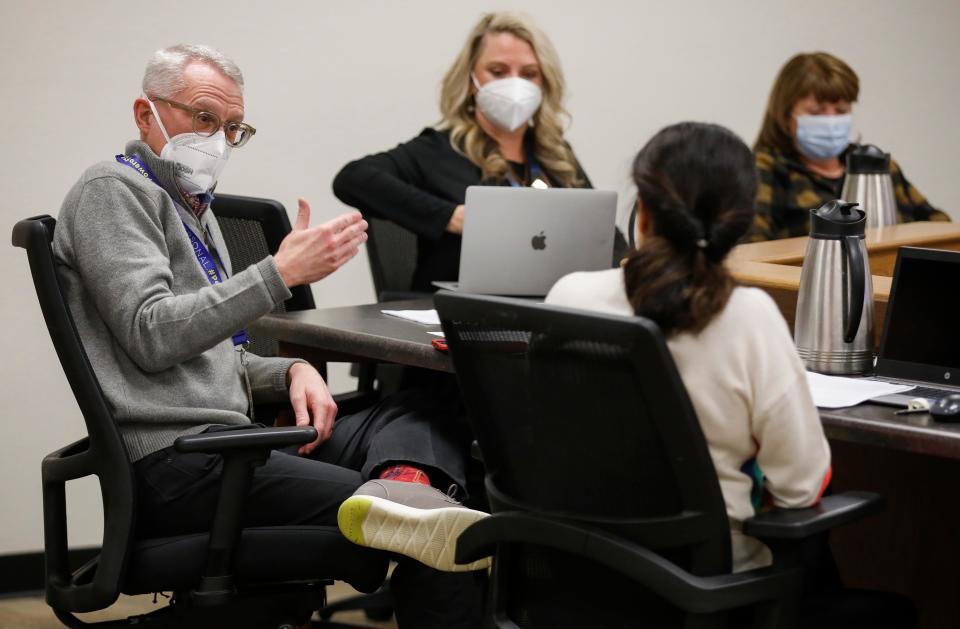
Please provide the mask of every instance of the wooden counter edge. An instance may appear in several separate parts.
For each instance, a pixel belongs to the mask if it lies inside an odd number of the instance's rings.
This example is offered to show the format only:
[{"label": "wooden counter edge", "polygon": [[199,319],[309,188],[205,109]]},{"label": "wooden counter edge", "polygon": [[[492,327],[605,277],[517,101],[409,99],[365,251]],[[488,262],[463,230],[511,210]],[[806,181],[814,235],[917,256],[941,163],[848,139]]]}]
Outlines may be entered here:
[{"label": "wooden counter edge", "polygon": [[[875,252],[886,251],[904,246],[918,245],[934,248],[939,244],[955,243],[960,240],[960,223],[936,222],[921,221],[880,228],[866,229],[867,251]],[[733,249],[728,257],[729,262],[765,262],[783,265],[799,265],[804,257],[808,236],[742,244]]]}]

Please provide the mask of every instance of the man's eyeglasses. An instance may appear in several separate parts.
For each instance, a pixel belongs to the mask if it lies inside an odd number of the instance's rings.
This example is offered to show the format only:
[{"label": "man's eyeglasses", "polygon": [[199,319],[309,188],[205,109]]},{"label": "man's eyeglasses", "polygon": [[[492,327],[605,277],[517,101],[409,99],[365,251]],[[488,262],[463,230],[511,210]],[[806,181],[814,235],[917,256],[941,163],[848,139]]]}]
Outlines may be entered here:
[{"label": "man's eyeglasses", "polygon": [[215,134],[223,127],[227,143],[234,148],[238,148],[244,145],[256,133],[256,129],[248,124],[232,121],[225,122],[217,115],[211,112],[200,110],[184,104],[158,97],[151,97],[150,100],[163,102],[170,106],[190,113],[192,117],[193,131],[200,136],[209,137]]}]

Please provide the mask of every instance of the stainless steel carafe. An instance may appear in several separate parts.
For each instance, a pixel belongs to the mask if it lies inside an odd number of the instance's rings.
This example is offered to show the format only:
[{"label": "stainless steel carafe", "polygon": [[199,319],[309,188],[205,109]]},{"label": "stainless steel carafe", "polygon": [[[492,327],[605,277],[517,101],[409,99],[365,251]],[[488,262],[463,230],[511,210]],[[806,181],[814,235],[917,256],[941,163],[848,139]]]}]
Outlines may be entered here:
[{"label": "stainless steel carafe", "polygon": [[860,208],[866,213],[867,220],[866,227],[882,227],[897,224],[897,209],[890,172],[890,155],[874,145],[858,145],[847,151],[845,176],[840,197],[846,201],[858,203]]},{"label": "stainless steel carafe", "polygon": [[856,208],[856,203],[834,200],[811,212],[811,231],[804,258],[799,289],[794,336],[799,354],[810,370],[826,374],[847,375],[867,372],[873,368],[873,327],[874,313],[872,281],[864,240],[864,231],[867,220],[864,212]]}]

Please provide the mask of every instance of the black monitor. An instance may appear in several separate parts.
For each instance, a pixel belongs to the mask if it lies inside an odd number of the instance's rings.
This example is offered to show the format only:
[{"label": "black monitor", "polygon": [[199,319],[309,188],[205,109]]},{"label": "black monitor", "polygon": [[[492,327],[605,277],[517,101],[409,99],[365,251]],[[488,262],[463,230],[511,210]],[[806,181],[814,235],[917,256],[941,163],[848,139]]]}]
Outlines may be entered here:
[{"label": "black monitor", "polygon": [[960,252],[908,247],[899,248],[885,320],[876,373],[885,377],[960,386]]}]

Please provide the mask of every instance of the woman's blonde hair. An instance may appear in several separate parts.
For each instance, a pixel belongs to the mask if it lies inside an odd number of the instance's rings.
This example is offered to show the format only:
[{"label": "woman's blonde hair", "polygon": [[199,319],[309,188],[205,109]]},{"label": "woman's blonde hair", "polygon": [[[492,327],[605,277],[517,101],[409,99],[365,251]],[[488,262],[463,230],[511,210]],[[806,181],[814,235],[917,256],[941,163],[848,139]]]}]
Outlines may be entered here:
[{"label": "woman's blonde hair", "polygon": [[778,150],[787,154],[795,154],[796,150],[793,137],[790,132],[790,121],[794,107],[798,101],[812,94],[820,102],[835,102],[841,100],[856,102],[859,92],[859,80],[857,74],[842,60],[826,52],[799,53],[789,60],[780,71],[772,88],[761,130],[754,146],[755,150]]},{"label": "woman's blonde hair", "polygon": [[482,130],[474,114],[475,103],[470,88],[472,84],[471,74],[482,49],[485,35],[495,33],[508,33],[529,43],[538,60],[543,81],[543,100],[532,121],[532,148],[534,156],[540,165],[563,186],[572,187],[583,183],[579,177],[576,159],[564,140],[564,124],[570,118],[563,105],[564,81],[557,53],[547,36],[534,25],[530,18],[522,14],[506,12],[497,12],[484,15],[471,32],[464,47],[445,76],[442,85],[440,108],[443,116],[442,127],[450,129],[452,147],[482,169],[484,178],[503,178],[510,167],[498,148],[497,142]]}]

